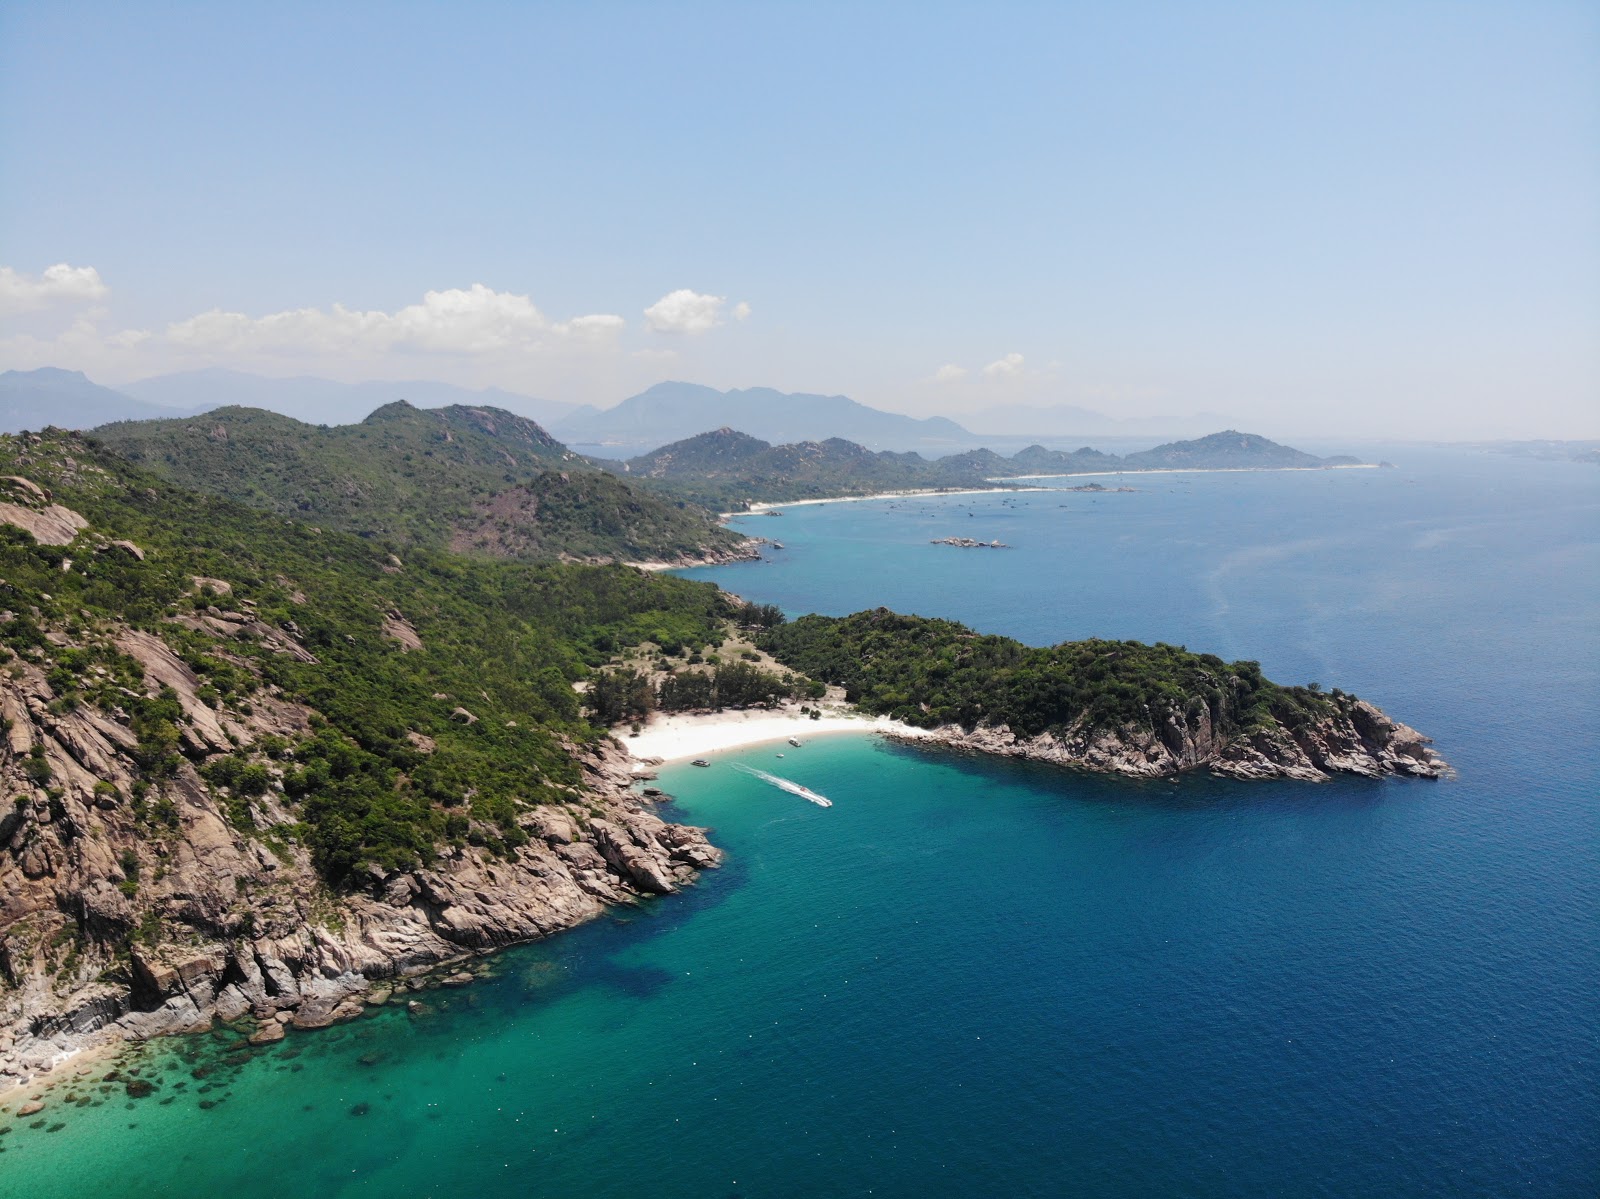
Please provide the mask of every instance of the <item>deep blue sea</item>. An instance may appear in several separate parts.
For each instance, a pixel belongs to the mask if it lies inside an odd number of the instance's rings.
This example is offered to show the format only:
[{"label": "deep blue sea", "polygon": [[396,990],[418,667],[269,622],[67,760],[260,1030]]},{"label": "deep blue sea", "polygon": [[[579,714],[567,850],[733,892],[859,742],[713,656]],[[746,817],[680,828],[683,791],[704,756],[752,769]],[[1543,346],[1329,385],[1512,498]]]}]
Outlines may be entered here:
[{"label": "deep blue sea", "polygon": [[[1235,783],[1201,777],[1143,784],[841,736],[719,755],[711,769],[663,772],[680,818],[712,826],[730,861],[695,889],[499,957],[492,981],[430,996],[430,1017],[392,1009],[240,1059],[225,1056],[233,1035],[160,1044],[161,1088],[147,1100],[86,1084],[39,1129],[1,1117],[0,1193],[8,1195],[443,1196],[1594,1196],[1600,1186],[1600,469],[1461,451],[1392,446],[1393,471],[1129,476],[1134,494],[1048,492],[818,505],[738,522],[785,545],[765,562],[690,572],[794,613],[892,606],[1042,643],[1091,635],[1159,640],[1261,662],[1271,678],[1351,689],[1430,734],[1459,774],[1446,782]],[[781,774],[833,799],[826,810],[732,768],[736,762]],[[928,544],[949,534],[1007,541],[1009,550],[960,550]]]}]

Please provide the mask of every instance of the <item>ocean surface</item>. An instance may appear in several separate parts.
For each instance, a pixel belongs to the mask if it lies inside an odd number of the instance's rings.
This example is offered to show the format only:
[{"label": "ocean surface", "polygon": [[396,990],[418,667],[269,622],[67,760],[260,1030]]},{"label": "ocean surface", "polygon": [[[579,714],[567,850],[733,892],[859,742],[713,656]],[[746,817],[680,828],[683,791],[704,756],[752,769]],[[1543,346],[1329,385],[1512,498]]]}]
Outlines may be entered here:
[{"label": "ocean surface", "polygon": [[[1600,468],[1447,450],[1390,447],[1396,471],[1128,476],[1134,494],[1049,492],[819,505],[739,521],[785,544],[766,561],[692,573],[794,613],[884,606],[951,617],[1037,643],[1092,635],[1162,640],[1262,663],[1270,677],[1352,689],[1428,733],[1459,774],[1444,782],[1239,783],[1203,778],[1140,784],[843,735],[716,756],[713,768],[665,770],[677,817],[713,827],[730,860],[696,888],[494,959],[494,979],[430,995],[423,1017],[391,1006],[352,1024],[239,1055],[235,1033],[161,1043],[144,1056],[154,1094],[131,1100],[119,1084],[84,1085],[33,1121],[0,1120],[0,1194],[25,1196],[916,1196],[1593,1196],[1600,1188]],[[769,772],[833,800],[825,809],[733,765]],[[1011,550],[965,550],[928,544],[948,534],[1003,540]]]}]

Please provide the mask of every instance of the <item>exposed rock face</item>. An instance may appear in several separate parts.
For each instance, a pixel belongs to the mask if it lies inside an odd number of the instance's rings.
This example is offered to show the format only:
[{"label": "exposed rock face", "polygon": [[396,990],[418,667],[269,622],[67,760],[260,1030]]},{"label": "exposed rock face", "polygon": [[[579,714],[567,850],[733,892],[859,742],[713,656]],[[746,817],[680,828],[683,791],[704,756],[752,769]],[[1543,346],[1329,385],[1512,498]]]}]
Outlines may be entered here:
[{"label": "exposed rock face", "polygon": [[37,542],[44,545],[64,546],[72,542],[79,533],[88,526],[88,521],[78,513],[68,508],[52,503],[36,507],[0,502],[0,522],[12,524],[32,534]]},{"label": "exposed rock face", "polygon": [[1099,772],[1154,778],[1203,769],[1219,775],[1243,779],[1287,778],[1321,782],[1340,772],[1373,778],[1392,774],[1436,779],[1450,772],[1447,763],[1429,747],[1429,739],[1364,701],[1352,700],[1342,710],[1294,734],[1282,727],[1232,736],[1219,735],[1204,707],[1192,722],[1179,710],[1168,715],[1157,730],[1128,726],[1120,730],[1069,730],[1062,736],[1017,737],[1006,726],[965,729],[949,725],[935,731],[935,740],[950,747],[1047,762]]},{"label": "exposed rock face", "polygon": [[646,569],[662,569],[725,564],[760,559],[762,552],[762,547],[770,543],[766,538],[746,538],[736,546],[726,549],[703,549],[690,553],[681,554],[674,558],[651,562],[630,562],[626,564]]},{"label": "exposed rock face", "polygon": [[385,613],[381,628],[384,636],[396,641],[404,652],[416,651],[424,648],[422,641],[414,628],[404,616],[396,609],[390,609]]},{"label": "exposed rock face", "polygon": [[[145,1037],[204,1028],[213,1020],[255,1014],[265,1038],[281,1035],[281,1026],[318,1027],[356,1016],[373,981],[421,971],[447,961],[541,937],[588,920],[612,905],[677,890],[721,858],[701,830],[663,822],[631,791],[627,757],[615,742],[574,753],[584,773],[582,800],[531,809],[522,819],[530,842],[500,857],[478,848],[447,849],[429,867],[401,872],[370,870],[358,892],[336,895],[320,883],[305,849],[274,832],[296,820],[275,790],[249,801],[244,823],[193,765],[213,753],[234,752],[267,734],[303,735],[310,713],[263,688],[255,694],[249,717],[229,716],[199,701],[195,674],[154,634],[123,629],[115,643],[142,664],[148,690],[171,686],[183,711],[181,734],[187,757],[175,776],[136,802],[138,740],[120,713],[87,705],[53,713],[44,667],[18,659],[0,678],[0,795],[7,796],[0,811],[0,1086],[29,1079],[74,1048],[99,1039]],[[163,813],[153,820],[149,802],[159,793]]]}]

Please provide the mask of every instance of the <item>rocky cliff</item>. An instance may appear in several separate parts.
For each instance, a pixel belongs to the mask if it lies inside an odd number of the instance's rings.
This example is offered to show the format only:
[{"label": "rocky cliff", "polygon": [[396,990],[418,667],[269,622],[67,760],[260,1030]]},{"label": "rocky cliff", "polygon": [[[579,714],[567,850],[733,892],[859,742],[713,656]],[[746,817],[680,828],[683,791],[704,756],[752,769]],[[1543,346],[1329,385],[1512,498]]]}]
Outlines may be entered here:
[{"label": "rocky cliff", "polygon": [[[248,715],[204,703],[196,674],[155,634],[104,626],[45,632],[58,662],[80,641],[109,640],[142,668],[144,692],[176,698],[183,761],[170,776],[153,780],[138,760],[142,749],[127,712],[114,702],[63,704],[43,663],[16,656],[0,672],[0,796],[0,1085],[27,1080],[85,1043],[188,1031],[253,1013],[269,1040],[287,1023],[311,1028],[354,1016],[373,982],[419,972],[444,962],[549,934],[588,920],[612,905],[675,891],[720,859],[701,830],[664,822],[630,791],[626,754],[613,742],[572,749],[584,776],[573,802],[538,806],[520,817],[528,842],[497,854],[471,844],[443,848],[427,867],[397,872],[368,868],[353,891],[334,893],[323,884],[294,832],[295,818],[281,792],[281,768],[267,765],[272,782],[251,798],[206,781],[205,762],[304,734],[316,714],[265,686],[255,693]],[[244,624],[246,615],[218,609],[213,622]]]},{"label": "rocky cliff", "polygon": [[933,730],[933,740],[950,747],[1135,777],[1156,778],[1197,770],[1239,779],[1285,778],[1319,782],[1339,773],[1375,778],[1394,774],[1429,779],[1443,777],[1450,769],[1426,737],[1364,701],[1349,698],[1320,719],[1292,731],[1281,725],[1229,736],[1219,734],[1204,706],[1193,719],[1176,707],[1152,729],[1130,723],[1117,730],[1076,727],[1058,735],[1018,736],[1005,726],[966,729],[954,724]]}]

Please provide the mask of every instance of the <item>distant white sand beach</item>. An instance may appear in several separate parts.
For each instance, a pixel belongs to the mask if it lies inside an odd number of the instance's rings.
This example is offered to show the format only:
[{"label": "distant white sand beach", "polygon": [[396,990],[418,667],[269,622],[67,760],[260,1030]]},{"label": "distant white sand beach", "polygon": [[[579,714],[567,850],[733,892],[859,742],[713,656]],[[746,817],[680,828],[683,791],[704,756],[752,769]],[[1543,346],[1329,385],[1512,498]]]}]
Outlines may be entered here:
[{"label": "distant white sand beach", "polygon": [[971,495],[1006,494],[1058,490],[1054,488],[1034,487],[995,487],[978,489],[906,489],[898,491],[826,498],[771,502],[752,502],[746,512],[721,513],[723,519],[792,507],[892,499],[935,498]]},{"label": "distant white sand beach", "polygon": [[[885,500],[1057,491],[1061,488],[1022,486],[961,489],[905,489],[888,492],[790,501],[752,502],[745,512],[720,513],[722,520],[792,507]],[[1328,466],[1296,467],[1185,468],[1161,468],[1141,470],[1081,471],[998,477],[985,480],[994,483],[1053,478],[1081,478],[1148,475],[1229,473],[1258,473],[1368,469],[1378,469],[1378,464],[1353,463]],[[633,564],[649,569],[666,569],[653,564]]]},{"label": "distant white sand beach", "polygon": [[[1020,476],[1010,476],[987,480],[993,482],[1015,479],[1069,478],[1177,474],[1246,473],[1268,473],[1371,469],[1380,469],[1380,463],[1348,463],[1306,467],[1249,467],[1227,468],[1155,468],[1136,470],[1081,471],[1058,473],[1044,473]],[[1019,488],[1003,490],[1060,490],[1056,488]]]}]

